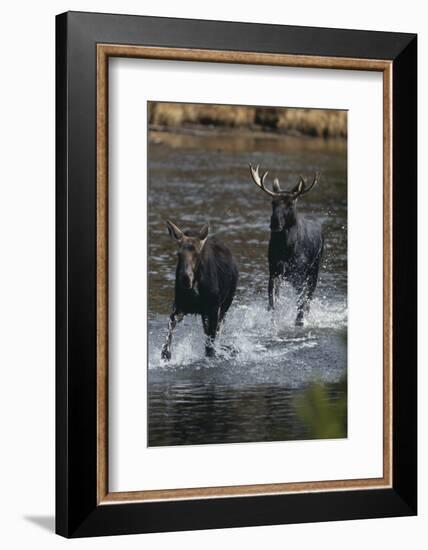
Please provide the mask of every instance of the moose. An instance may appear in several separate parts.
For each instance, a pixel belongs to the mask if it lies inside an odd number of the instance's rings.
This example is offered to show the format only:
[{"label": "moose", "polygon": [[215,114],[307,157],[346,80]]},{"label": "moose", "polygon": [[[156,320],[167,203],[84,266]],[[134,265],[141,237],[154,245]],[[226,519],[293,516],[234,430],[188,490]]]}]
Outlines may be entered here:
[{"label": "moose", "polygon": [[162,359],[171,360],[171,344],[173,330],[186,314],[192,314],[201,315],[203,327],[206,336],[205,351],[206,356],[211,357],[215,355],[214,341],[222,326],[226,314],[234,298],[238,280],[238,269],[229,248],[216,237],[208,237],[209,225],[204,225],[199,232],[190,230],[183,231],[170,220],[165,220],[170,235],[178,244],[178,260],[176,268],[175,289],[175,299],[169,319],[168,332],[161,354]]},{"label": "moose", "polygon": [[312,183],[308,184],[301,175],[296,185],[292,190],[287,191],[280,188],[279,180],[275,177],[272,191],[265,186],[265,180],[268,172],[264,172],[261,177],[259,173],[259,166],[253,167],[250,163],[250,171],[253,182],[268,195],[272,198],[272,213],[270,223],[270,237],[268,249],[269,278],[268,287],[269,309],[275,309],[275,299],[279,294],[281,278],[287,281],[295,288],[297,296],[297,316],[295,322],[295,326],[303,326],[304,314],[309,312],[310,302],[316,288],[321,259],[323,251],[324,239],[321,226],[318,222],[308,220],[297,212],[297,202],[298,198],[309,192],[319,180],[319,175],[315,172]]}]

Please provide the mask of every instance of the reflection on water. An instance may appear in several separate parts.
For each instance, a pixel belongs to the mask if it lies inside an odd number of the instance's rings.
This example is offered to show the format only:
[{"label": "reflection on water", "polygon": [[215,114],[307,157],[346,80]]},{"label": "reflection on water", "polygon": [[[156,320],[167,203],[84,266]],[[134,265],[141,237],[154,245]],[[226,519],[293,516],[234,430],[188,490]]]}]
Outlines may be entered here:
[{"label": "reflection on water", "polygon": [[293,151],[304,152],[319,152],[321,148],[325,152],[342,154],[346,154],[346,140],[336,139],[325,140],[321,138],[305,137],[298,138],[285,135],[244,130],[239,132],[227,130],[208,131],[203,129],[193,129],[185,132],[176,133],[172,132],[150,131],[151,144],[157,145],[161,144],[178,149],[193,149],[201,150],[201,139],[205,150],[215,150],[222,151],[247,153],[249,151],[289,153]]},{"label": "reflection on water", "polygon": [[150,392],[150,425],[149,437],[150,445],[211,444],[314,439],[346,437],[346,387],[343,383],[329,384],[315,384],[306,389],[299,388],[295,389],[273,384],[250,384],[236,387],[219,383],[207,384],[205,380],[201,383],[185,384],[176,384],[165,393],[165,385],[153,383]]},{"label": "reflection on water", "polygon": [[[344,338],[347,324],[346,288],[347,282],[346,149],[341,141],[228,134],[188,134],[153,133],[149,149],[149,361],[148,387],[149,407],[149,445],[168,445],[284,440],[346,436],[346,431],[338,403],[343,402],[346,418],[346,385],[341,382],[346,370],[346,347]],[[293,185],[301,172],[306,177],[317,169],[323,175],[319,186],[300,200],[299,207],[304,214],[322,220],[326,242],[319,283],[305,327],[295,328],[294,292],[287,285],[283,286],[279,307],[273,314],[267,311],[267,245],[269,237],[270,200],[249,181],[248,162],[257,163],[279,178],[284,187]],[[236,258],[240,271],[240,282],[222,334],[219,340],[217,358],[204,358],[204,339],[200,318],[187,316],[174,332],[171,363],[166,364],[160,361],[160,351],[166,334],[167,318],[172,303],[175,271],[175,249],[164,224],[166,217],[185,227],[198,227],[209,221],[212,232],[223,238]],[[314,415],[323,419],[319,426],[314,425]]]}]

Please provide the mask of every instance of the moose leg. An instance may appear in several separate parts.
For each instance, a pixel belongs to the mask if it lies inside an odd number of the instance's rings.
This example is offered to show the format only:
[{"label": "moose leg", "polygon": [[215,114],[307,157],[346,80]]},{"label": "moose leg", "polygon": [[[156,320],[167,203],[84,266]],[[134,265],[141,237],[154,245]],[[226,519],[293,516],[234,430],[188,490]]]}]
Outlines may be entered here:
[{"label": "moose leg", "polygon": [[296,326],[303,326],[303,320],[304,314],[308,314],[310,309],[310,303],[312,299],[316,286],[317,282],[318,270],[316,270],[311,273],[301,289],[299,289],[297,299],[297,309]]},{"label": "moose leg", "polygon": [[216,331],[216,335],[219,336],[221,333],[223,329],[224,323],[224,313],[223,315],[220,311],[218,322]]},{"label": "moose leg", "polygon": [[224,320],[227,312],[233,300],[234,294],[234,292],[231,292],[228,297],[225,301],[220,307],[219,312],[218,324],[217,329],[217,334],[220,334],[223,328],[224,324]]},{"label": "moose leg", "polygon": [[279,295],[281,284],[281,278],[279,277],[275,279],[274,285],[275,297],[275,301],[277,301],[279,297]]},{"label": "moose leg", "polygon": [[202,316],[204,330],[207,337],[205,347],[205,353],[207,357],[213,357],[215,354],[214,343],[217,333],[219,326],[219,309],[214,308]]},{"label": "moose leg", "polygon": [[269,277],[268,287],[268,291],[269,303],[268,310],[273,310],[275,305],[274,289],[275,283],[275,278],[272,276]]},{"label": "moose leg", "polygon": [[303,315],[309,313],[311,301],[317,285],[320,260],[320,256],[312,268],[304,284],[302,294],[300,308],[299,310],[299,298],[298,301],[298,313],[296,321],[296,325],[298,324],[299,316],[300,314],[300,326],[303,325]]},{"label": "moose leg", "polygon": [[297,316],[295,322],[295,326],[303,326],[303,321],[304,313],[309,311],[309,306],[310,295],[308,287],[306,282],[297,292]]},{"label": "moose leg", "polygon": [[310,310],[310,305],[316,286],[316,278],[315,276],[315,280],[309,280],[308,283],[308,288],[306,296],[306,300],[304,306],[304,314],[308,314]]},{"label": "moose leg", "polygon": [[172,334],[178,322],[179,322],[183,319],[184,315],[183,313],[179,313],[174,309],[170,316],[168,326],[168,332],[167,336],[166,341],[162,349],[161,356],[162,359],[169,360],[171,359],[171,350],[170,352],[172,338]]}]

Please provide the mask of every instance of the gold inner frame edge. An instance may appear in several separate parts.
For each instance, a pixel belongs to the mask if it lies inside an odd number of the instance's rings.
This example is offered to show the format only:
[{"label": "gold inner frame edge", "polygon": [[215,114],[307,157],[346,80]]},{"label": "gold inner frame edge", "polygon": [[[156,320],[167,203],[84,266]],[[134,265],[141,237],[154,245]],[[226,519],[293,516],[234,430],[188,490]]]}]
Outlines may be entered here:
[{"label": "gold inner frame edge", "polygon": [[[96,215],[97,231],[96,251],[97,255],[97,357],[96,361],[97,375],[97,505],[106,505],[111,503],[232,497],[257,495],[384,488],[392,485],[392,270],[392,62],[384,60],[280,54],[232,51],[121,45],[117,44],[97,44],[97,92],[96,96],[97,122],[97,170],[96,183],[97,211]],[[264,65],[310,68],[374,71],[383,72],[383,476],[379,478],[277,483],[234,486],[118,492],[109,492],[108,485],[108,61],[109,57],[119,57]]]}]

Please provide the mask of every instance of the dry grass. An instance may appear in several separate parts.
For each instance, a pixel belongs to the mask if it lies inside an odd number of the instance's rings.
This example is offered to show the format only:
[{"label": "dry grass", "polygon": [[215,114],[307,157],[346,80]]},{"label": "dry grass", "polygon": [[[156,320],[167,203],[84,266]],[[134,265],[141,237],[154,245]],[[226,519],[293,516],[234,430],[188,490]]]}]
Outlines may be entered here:
[{"label": "dry grass", "polygon": [[149,123],[152,128],[165,129],[178,129],[182,127],[205,126],[239,128],[251,128],[293,135],[306,135],[320,137],[347,137],[347,111],[264,107],[255,107],[197,104],[164,103],[150,102],[149,107]]}]

